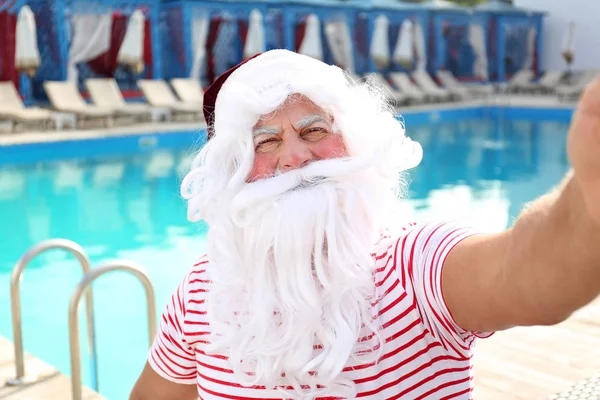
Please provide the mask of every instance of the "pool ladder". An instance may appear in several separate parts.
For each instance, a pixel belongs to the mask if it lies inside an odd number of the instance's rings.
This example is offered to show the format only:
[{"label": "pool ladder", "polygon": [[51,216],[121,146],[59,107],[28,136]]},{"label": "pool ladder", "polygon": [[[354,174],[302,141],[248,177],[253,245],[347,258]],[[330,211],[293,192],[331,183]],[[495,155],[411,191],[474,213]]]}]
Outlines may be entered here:
[{"label": "pool ladder", "polygon": [[92,289],[90,285],[100,276],[112,271],[121,270],[131,273],[142,283],[146,295],[149,347],[152,343],[156,330],[156,317],[155,296],[152,283],[141,265],[133,261],[119,260],[106,262],[93,269],[88,257],[80,245],[72,241],[64,239],[49,239],[31,247],[18,261],[12,271],[10,288],[11,296],[11,310],[16,377],[7,381],[7,385],[18,386],[30,384],[38,381],[38,376],[26,375],[22,334],[21,306],[20,295],[20,284],[24,270],[35,257],[48,250],[57,249],[65,250],[76,258],[80,265],[84,275],[76,287],[70,299],[68,313],[70,362],[71,374],[72,400],[82,400],[82,386],[78,312],[81,298],[85,296],[86,300],[88,347],[91,364],[91,385],[94,390],[98,391],[97,351],[96,347]]}]

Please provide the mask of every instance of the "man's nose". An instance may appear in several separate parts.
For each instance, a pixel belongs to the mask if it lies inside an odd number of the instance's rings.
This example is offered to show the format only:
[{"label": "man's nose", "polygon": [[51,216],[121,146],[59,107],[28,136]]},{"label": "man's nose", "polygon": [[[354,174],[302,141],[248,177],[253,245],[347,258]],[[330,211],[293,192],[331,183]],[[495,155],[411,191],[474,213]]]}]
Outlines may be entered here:
[{"label": "man's nose", "polygon": [[284,172],[303,167],[311,162],[314,158],[312,153],[306,145],[299,140],[294,140],[286,142],[281,150],[278,169]]}]

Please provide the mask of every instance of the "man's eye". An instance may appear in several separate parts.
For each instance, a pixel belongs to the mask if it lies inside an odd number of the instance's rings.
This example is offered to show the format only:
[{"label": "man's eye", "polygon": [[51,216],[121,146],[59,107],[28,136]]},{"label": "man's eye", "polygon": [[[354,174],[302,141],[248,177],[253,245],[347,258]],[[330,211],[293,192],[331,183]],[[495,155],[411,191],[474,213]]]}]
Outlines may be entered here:
[{"label": "man's eye", "polygon": [[314,127],[308,129],[301,134],[302,138],[306,140],[319,140],[323,138],[328,135],[329,132],[324,128],[320,127]]},{"label": "man's eye", "polygon": [[272,148],[276,145],[278,139],[274,138],[269,138],[258,141],[255,145],[255,151],[267,151]]}]

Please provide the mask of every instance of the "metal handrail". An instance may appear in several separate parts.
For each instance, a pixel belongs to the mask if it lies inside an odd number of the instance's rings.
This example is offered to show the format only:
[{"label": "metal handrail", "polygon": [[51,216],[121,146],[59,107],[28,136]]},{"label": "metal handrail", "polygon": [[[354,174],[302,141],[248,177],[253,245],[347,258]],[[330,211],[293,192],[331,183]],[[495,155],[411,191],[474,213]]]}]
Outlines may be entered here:
[{"label": "metal handrail", "polygon": [[[25,368],[22,329],[20,286],[24,270],[35,257],[48,250],[57,249],[65,250],[74,256],[80,264],[84,274],[88,274],[91,270],[90,261],[82,247],[76,243],[72,241],[64,239],[51,239],[41,242],[30,248],[18,261],[12,271],[10,287],[11,295],[11,313],[13,334],[16,377],[7,381],[7,385],[16,386],[32,383],[36,381],[36,376],[25,377]],[[88,348],[92,362],[95,363],[96,355],[92,291],[87,292],[86,303],[88,322]],[[94,387],[97,388],[98,377],[97,376],[97,369],[93,364],[93,370]]]},{"label": "metal handrail", "polygon": [[123,260],[105,262],[84,276],[73,292],[69,305],[69,315],[68,319],[69,327],[70,357],[71,370],[72,400],[82,400],[82,392],[81,363],[80,357],[78,311],[81,298],[90,289],[89,285],[100,276],[108,272],[119,270],[124,270],[130,272],[140,280],[144,288],[146,296],[148,317],[148,324],[149,346],[151,346],[156,332],[156,317],[155,296],[152,284],[143,267],[136,262]]}]

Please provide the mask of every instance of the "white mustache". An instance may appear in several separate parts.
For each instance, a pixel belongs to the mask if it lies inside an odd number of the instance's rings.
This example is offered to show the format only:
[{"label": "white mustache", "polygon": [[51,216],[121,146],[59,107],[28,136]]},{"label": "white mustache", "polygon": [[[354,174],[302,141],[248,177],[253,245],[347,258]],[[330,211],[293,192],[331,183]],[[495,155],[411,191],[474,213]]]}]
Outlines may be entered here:
[{"label": "white mustache", "polygon": [[[338,158],[315,161],[304,167],[276,175],[272,177],[245,184],[232,199],[229,210],[233,221],[239,226],[246,226],[251,222],[248,214],[255,216],[262,214],[256,210],[268,206],[266,199],[274,199],[284,194],[297,190],[311,188],[327,182],[335,182],[354,173],[362,172],[372,165],[371,158]],[[245,212],[252,209],[251,213]]]}]

